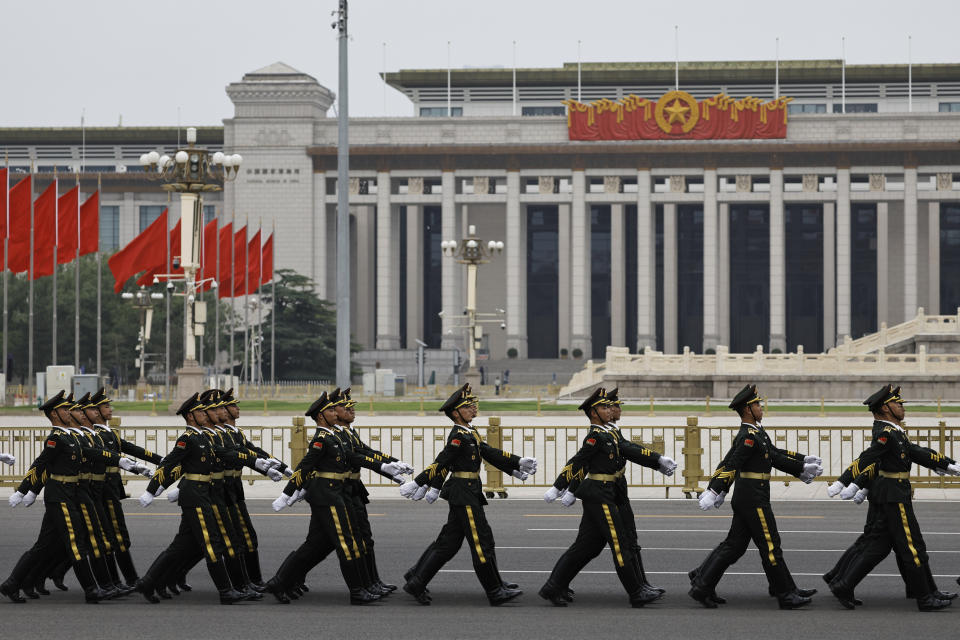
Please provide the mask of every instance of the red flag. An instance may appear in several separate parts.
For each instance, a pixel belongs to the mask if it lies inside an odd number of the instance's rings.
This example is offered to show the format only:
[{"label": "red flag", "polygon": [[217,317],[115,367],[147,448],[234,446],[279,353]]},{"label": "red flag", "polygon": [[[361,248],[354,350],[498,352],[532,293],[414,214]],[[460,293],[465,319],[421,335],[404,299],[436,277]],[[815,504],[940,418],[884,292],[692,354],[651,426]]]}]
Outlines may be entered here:
[{"label": "red flag", "polygon": [[234,262],[232,295],[233,297],[245,295],[246,272],[248,267],[247,262],[247,244],[246,240],[247,230],[245,226],[234,233],[234,249],[233,260]]},{"label": "red flag", "polygon": [[99,191],[92,193],[80,208],[80,232],[79,230],[80,256],[98,252],[99,246]]},{"label": "red flag", "polygon": [[201,270],[199,278],[202,280],[212,279],[212,281],[205,283],[199,290],[206,291],[210,289],[213,281],[217,280],[217,242],[218,220],[215,218],[205,225],[203,235],[201,262]]},{"label": "red flag", "polygon": [[32,187],[32,176],[27,176],[9,190],[9,247],[8,266],[11,272],[18,273],[27,271],[29,263]]},{"label": "red flag", "polygon": [[167,210],[165,208],[161,215],[127,245],[109,258],[108,265],[115,279],[114,291],[120,294],[124,285],[129,278],[146,269],[152,268],[159,264],[163,264],[166,252],[166,231],[168,223]]},{"label": "red flag", "polygon": [[78,221],[79,199],[79,187],[75,187],[63,195],[58,199],[57,252],[57,264],[65,264],[71,262],[76,258],[78,243]]},{"label": "red flag", "polygon": [[[7,237],[7,222],[8,202],[9,180],[9,171],[7,167],[0,170],[0,240]],[[0,248],[0,256],[2,256],[2,248]]]},{"label": "red flag", "polygon": [[263,245],[261,265],[261,284],[266,284],[273,279],[273,267],[274,245],[274,234],[272,233]]},{"label": "red flag", "polygon": [[232,223],[227,223],[224,227],[219,230],[218,253],[218,298],[232,297],[232,293],[231,250],[233,234],[232,231]]},{"label": "red flag", "polygon": [[159,281],[164,282],[170,279],[168,275],[184,273],[182,267],[173,268],[173,258],[181,255],[181,222],[179,219],[170,233],[170,252],[165,265],[162,256],[159,263],[154,265],[143,274],[137,281],[137,285],[147,286],[151,286],[155,276]]},{"label": "red flag", "polygon": [[32,279],[41,277],[53,275],[54,266],[54,248],[57,242],[57,196],[58,182],[55,178],[53,181],[36,200],[34,204],[34,235],[33,244],[34,250]]},{"label": "red flag", "polygon": [[246,285],[247,293],[250,294],[254,293],[259,289],[261,274],[261,232],[259,229],[249,242],[247,255],[248,259],[248,268]]}]

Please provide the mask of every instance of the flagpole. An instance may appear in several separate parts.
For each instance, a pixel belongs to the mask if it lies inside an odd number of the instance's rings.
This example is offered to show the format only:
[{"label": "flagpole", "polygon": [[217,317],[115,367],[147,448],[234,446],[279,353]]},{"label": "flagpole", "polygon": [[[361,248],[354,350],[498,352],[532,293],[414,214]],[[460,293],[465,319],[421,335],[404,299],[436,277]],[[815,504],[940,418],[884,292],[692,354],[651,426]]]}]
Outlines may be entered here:
[{"label": "flagpole", "polygon": [[678,25],[675,25],[675,90],[679,91],[679,29]]},{"label": "flagpole", "polygon": [[260,217],[258,224],[258,234],[260,232],[258,280],[255,284],[257,288],[256,294],[257,306],[257,334],[259,355],[257,359],[257,382],[258,388],[262,386],[262,368],[263,350],[262,313],[262,297],[260,289],[260,283],[262,282],[263,256],[262,217]]},{"label": "flagpole", "polygon": [[779,99],[779,63],[780,59],[779,54],[779,49],[780,39],[778,36],[776,39],[776,46],[775,81],[775,99]]},{"label": "flagpole", "polygon": [[[230,354],[229,365],[230,385],[233,385],[233,374],[235,351],[234,341],[235,327],[235,318],[236,312],[233,294],[235,287],[234,279],[235,271],[235,253],[234,249],[236,232],[235,225],[236,216],[234,208],[231,214],[230,253],[230,290],[228,292],[231,302],[230,333]],[[240,392],[238,388],[237,395],[239,396]]]},{"label": "flagpole", "polygon": [[[165,287],[166,304],[165,341],[165,399],[169,402],[171,401],[170,392],[170,369],[171,311],[171,288],[169,285],[171,281],[168,276],[167,281],[168,286]],[[170,216],[169,212],[170,206],[170,192],[168,192],[168,200],[166,226],[164,230],[165,238],[165,262],[164,267],[165,271],[170,271]],[[141,358],[146,355],[141,352]]]},{"label": "flagpole", "polygon": [[845,107],[845,37],[841,37],[842,56],[841,60],[842,64],[841,73],[842,71],[841,84],[841,113],[846,114]]},{"label": "flagpole", "polygon": [[34,185],[34,164],[31,160],[30,175],[31,180],[30,189],[30,228],[28,286],[28,368],[29,386],[32,402],[36,401],[35,374],[33,373],[34,361],[33,345],[34,311],[33,297],[34,289],[33,281],[34,261]]},{"label": "flagpole", "polygon": [[577,62],[577,101],[581,103],[581,65],[581,54],[582,42],[578,39]]},{"label": "flagpole", "polygon": [[220,387],[219,378],[219,350],[220,330],[219,307],[219,301],[218,297],[221,284],[221,276],[219,270],[219,248],[220,244],[219,237],[219,219],[217,216],[216,221],[215,244],[215,257],[216,261],[215,272],[215,280],[217,284],[217,288],[213,290],[213,302],[215,306],[215,341],[214,368],[217,378],[216,385]]},{"label": "flagpole", "polygon": [[912,112],[912,36],[908,34],[908,112]]},{"label": "flagpole", "polygon": [[516,39],[513,42],[513,51],[512,87],[513,116],[517,116],[517,101],[518,97],[517,94],[516,75],[517,71],[516,58]]},{"label": "flagpole", "polygon": [[[77,222],[77,230],[75,262],[75,350],[75,370],[79,372],[80,366],[80,344],[79,340],[80,312],[80,239],[80,206],[81,202],[80,197],[80,184],[79,173],[76,173]],[[97,382],[99,386],[99,377]]]},{"label": "flagpole", "polygon": [[249,212],[246,218],[244,237],[244,252],[246,265],[243,265],[244,275],[243,305],[244,315],[244,365],[241,370],[246,370],[246,382],[249,387],[252,378],[252,371],[250,371],[249,350],[249,321],[248,304],[249,284],[248,280],[249,262],[249,246],[248,242]]},{"label": "flagpole", "polygon": [[54,171],[54,225],[55,229],[53,251],[52,307],[51,327],[52,331],[52,360],[51,365],[57,365],[57,330],[58,326],[57,319],[57,273],[58,269],[57,260],[57,246],[59,239],[59,201],[59,193],[58,178],[55,166]]},{"label": "flagpole", "polygon": [[271,312],[271,385],[276,391],[275,362],[275,345],[276,313],[276,291],[275,287],[276,283],[275,257],[277,244],[275,234],[275,217],[272,222],[272,226],[271,237],[272,241],[271,262],[271,286],[272,290],[271,297],[271,303],[272,307]]},{"label": "flagpole", "polygon": [[[10,227],[9,204],[9,160],[8,153],[5,152],[5,183],[3,186],[3,191],[5,202],[5,231],[3,240],[4,246],[3,285],[3,335],[2,342],[3,360],[2,367],[5,378],[4,382],[9,379],[11,373],[8,368],[8,260]],[[6,393],[4,393],[3,400],[3,404],[6,405]],[[5,383],[3,388],[6,389]]]},{"label": "flagpole", "polygon": [[[98,236],[96,256],[97,286],[96,343],[96,371],[98,383],[99,383],[101,374],[102,334],[102,275],[101,248],[99,240],[99,227],[97,231]],[[101,217],[102,190],[101,187],[101,174],[98,173],[97,185],[98,223],[98,228]],[[79,323],[79,298],[78,301],[78,318],[77,322]],[[78,280],[77,287],[79,287],[79,275]]]}]

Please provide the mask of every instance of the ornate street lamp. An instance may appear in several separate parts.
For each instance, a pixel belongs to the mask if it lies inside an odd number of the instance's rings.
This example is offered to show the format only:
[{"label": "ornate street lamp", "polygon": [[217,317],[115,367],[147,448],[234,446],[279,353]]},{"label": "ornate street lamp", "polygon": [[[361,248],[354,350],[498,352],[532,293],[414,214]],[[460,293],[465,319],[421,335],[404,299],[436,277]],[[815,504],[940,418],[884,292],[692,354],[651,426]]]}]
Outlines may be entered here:
[{"label": "ornate street lamp", "polygon": [[467,265],[467,289],[466,324],[453,327],[467,330],[468,369],[466,375],[467,379],[480,377],[476,369],[476,352],[482,345],[483,329],[481,325],[488,323],[499,323],[501,328],[505,328],[504,319],[505,310],[497,309],[496,313],[477,313],[477,275],[479,265],[487,263],[494,255],[502,254],[505,242],[492,240],[485,242],[476,236],[476,225],[469,225],[467,236],[459,241],[447,240],[441,242],[442,255],[456,259],[458,263]]},{"label": "ornate street lamp", "polygon": [[176,393],[170,405],[204,388],[203,371],[196,360],[196,335],[202,335],[206,316],[205,302],[196,303],[198,288],[210,280],[214,289],[217,283],[211,279],[198,282],[195,276],[200,267],[200,256],[202,225],[202,193],[222,190],[222,182],[236,180],[243,158],[238,154],[229,155],[219,151],[211,154],[208,150],[196,146],[196,129],[192,127],[186,130],[187,146],[176,151],[173,158],[153,151],[141,155],[140,161],[149,179],[163,181],[162,189],[181,194],[181,249],[180,264],[184,274],[163,274],[170,280],[183,280],[186,303],[185,314],[185,353],[183,366],[177,370],[178,382]]},{"label": "ornate street lamp", "polygon": [[121,297],[126,300],[130,300],[139,313],[139,320],[140,326],[137,349],[138,355],[136,363],[140,371],[137,387],[138,398],[142,399],[147,386],[147,382],[145,376],[146,344],[150,339],[151,328],[152,324],[153,300],[163,300],[164,294],[148,292],[143,285],[137,292],[124,292]]}]

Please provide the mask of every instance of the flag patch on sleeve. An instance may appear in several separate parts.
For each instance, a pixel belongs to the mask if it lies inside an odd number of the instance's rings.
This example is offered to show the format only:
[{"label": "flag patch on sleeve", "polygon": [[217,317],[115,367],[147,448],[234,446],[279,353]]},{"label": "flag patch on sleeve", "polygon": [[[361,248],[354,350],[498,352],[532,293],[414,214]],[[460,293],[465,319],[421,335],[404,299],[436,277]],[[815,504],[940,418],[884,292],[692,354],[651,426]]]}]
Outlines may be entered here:
[{"label": "flag patch on sleeve", "polygon": [[594,438],[588,438],[586,441],[587,444],[591,445],[595,445],[596,441],[596,439]]},{"label": "flag patch on sleeve", "polygon": [[178,448],[185,449],[187,445],[186,441],[181,440],[176,443],[176,447]]},{"label": "flag patch on sleeve", "polygon": [[459,446],[461,445],[461,441],[458,439],[452,439],[451,441],[451,445],[455,446]]},{"label": "flag patch on sleeve", "polygon": [[747,446],[754,446],[754,441],[752,438],[748,438],[744,440],[744,444]]},{"label": "flag patch on sleeve", "polygon": [[312,446],[312,448],[317,449],[322,449],[323,445],[323,443],[321,442],[314,442]]},{"label": "flag patch on sleeve", "polygon": [[46,446],[51,448],[55,448],[57,443],[57,441],[52,439],[46,442]]}]

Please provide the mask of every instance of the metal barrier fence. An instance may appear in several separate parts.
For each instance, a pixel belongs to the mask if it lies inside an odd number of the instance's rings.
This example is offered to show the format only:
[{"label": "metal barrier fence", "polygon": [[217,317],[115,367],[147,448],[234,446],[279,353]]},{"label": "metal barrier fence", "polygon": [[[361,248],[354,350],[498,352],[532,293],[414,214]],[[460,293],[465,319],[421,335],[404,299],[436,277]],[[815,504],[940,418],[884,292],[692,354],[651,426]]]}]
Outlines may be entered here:
[{"label": "metal barrier fence", "polygon": [[[667,498],[672,488],[692,497],[704,488],[706,481],[729,447],[739,427],[701,427],[696,417],[689,417],[686,425],[623,427],[625,437],[672,457],[678,464],[677,472],[671,477],[634,465],[627,465],[626,478],[631,487],[663,488]],[[588,430],[584,427],[544,425],[502,426],[500,418],[490,417],[487,426],[476,425],[489,443],[521,456],[536,457],[539,462],[538,474],[524,483],[485,464],[485,489],[488,493],[506,495],[512,486],[546,486],[551,484],[568,459],[578,450]],[[853,458],[871,443],[871,427],[825,426],[818,427],[779,427],[769,429],[773,442],[780,448],[820,456],[824,462],[824,473],[817,481],[831,481],[840,475]],[[357,426],[361,437],[373,447],[408,462],[418,471],[432,462],[445,444],[449,425],[415,426],[398,424],[389,426]],[[314,429],[300,417],[294,417],[290,426],[248,426],[243,429],[250,440],[278,458],[294,464],[303,456]],[[34,427],[0,427],[0,451],[16,454],[17,462],[13,467],[0,464],[0,486],[14,486],[20,481],[39,452],[50,428]],[[123,438],[162,455],[168,451],[183,430],[182,426],[156,427],[122,426],[116,418],[116,427]],[[936,427],[907,427],[911,441],[955,458],[956,443],[960,442],[960,427],[948,427],[942,420]],[[960,487],[960,479],[938,475],[916,465],[911,479],[915,487]],[[362,480],[370,486],[393,486],[389,480],[368,470],[362,470]],[[795,478],[774,471],[772,482],[798,482]],[[251,483],[264,477],[251,472],[242,477]]]}]

